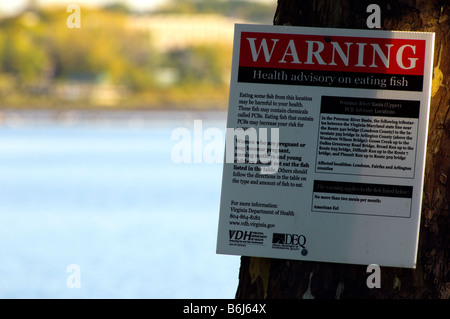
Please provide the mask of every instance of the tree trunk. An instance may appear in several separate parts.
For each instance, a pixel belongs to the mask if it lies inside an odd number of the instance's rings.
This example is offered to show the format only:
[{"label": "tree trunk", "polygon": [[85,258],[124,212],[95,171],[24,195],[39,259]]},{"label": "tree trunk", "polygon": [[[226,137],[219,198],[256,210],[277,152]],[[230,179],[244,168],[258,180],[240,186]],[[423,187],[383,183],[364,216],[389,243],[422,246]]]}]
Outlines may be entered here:
[{"label": "tree trunk", "polygon": [[424,190],[417,265],[416,269],[381,267],[381,288],[368,288],[366,282],[368,275],[366,266],[248,257],[242,257],[236,298],[422,298],[450,298],[450,219],[448,211],[450,182],[448,178],[450,166],[450,22],[450,6],[447,1],[426,1],[422,0],[394,1],[310,0],[306,1],[290,0],[279,0],[273,24],[299,26],[367,29],[366,20],[370,13],[365,12],[370,3],[378,3],[381,9],[382,29],[391,30],[435,32],[435,45],[434,68],[428,138]]}]

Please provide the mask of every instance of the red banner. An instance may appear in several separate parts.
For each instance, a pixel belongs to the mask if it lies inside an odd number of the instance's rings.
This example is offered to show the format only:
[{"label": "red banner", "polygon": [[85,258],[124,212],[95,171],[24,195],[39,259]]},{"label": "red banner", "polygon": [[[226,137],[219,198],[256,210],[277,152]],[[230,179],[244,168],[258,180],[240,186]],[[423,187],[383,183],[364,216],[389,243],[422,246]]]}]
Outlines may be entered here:
[{"label": "red banner", "polygon": [[424,75],[425,40],[405,39],[395,39],[360,37],[304,35],[249,32],[242,32],[241,37],[239,66],[284,69],[371,73],[378,73],[403,75]]}]

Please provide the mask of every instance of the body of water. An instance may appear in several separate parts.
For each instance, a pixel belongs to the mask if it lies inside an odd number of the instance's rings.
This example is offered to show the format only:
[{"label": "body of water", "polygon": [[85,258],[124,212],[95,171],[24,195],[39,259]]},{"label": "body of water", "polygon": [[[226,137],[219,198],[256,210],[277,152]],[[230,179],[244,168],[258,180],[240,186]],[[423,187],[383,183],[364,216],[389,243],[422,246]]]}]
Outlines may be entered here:
[{"label": "body of water", "polygon": [[[222,163],[174,163],[170,154],[177,141],[170,138],[174,129],[185,126],[191,133],[194,119],[202,119],[203,128],[214,127],[225,133],[225,114],[159,113],[115,113],[106,117],[101,114],[65,113],[56,116],[39,113],[7,114],[0,129],[0,297],[5,298],[234,298],[238,281],[239,257],[215,254],[222,172]],[[68,279],[73,274],[67,267],[77,264],[80,288],[69,288]]]}]

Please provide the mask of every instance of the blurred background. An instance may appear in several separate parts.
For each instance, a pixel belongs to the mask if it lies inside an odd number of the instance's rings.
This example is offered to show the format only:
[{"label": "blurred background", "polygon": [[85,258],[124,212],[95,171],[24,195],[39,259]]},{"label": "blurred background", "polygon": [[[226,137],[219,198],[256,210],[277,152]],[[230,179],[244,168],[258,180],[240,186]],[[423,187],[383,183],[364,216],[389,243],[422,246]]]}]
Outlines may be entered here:
[{"label": "blurred background", "polygon": [[[197,109],[226,108],[231,62],[234,23],[270,23],[274,13],[274,5],[268,5],[263,1],[183,0],[167,0],[123,1],[119,2],[97,1],[79,2],[80,12],[80,28],[69,28],[66,21],[71,19],[71,13],[66,12],[67,4],[72,2],[27,0],[11,2],[3,1],[0,7],[1,22],[0,27],[0,95],[3,107],[14,108],[55,108],[62,109],[106,107],[113,108],[160,108]],[[149,4],[144,10],[142,4]]]},{"label": "blurred background", "polygon": [[[222,162],[174,163],[171,153],[180,139],[172,134],[179,128],[187,129],[190,149],[203,152],[220,143],[204,133],[209,127],[224,133],[216,139],[224,140],[234,23],[271,24],[277,1],[210,0],[80,1],[17,0],[0,2],[0,298],[234,298],[238,281],[239,257],[215,254],[221,187]],[[72,264],[78,265],[80,288],[71,288]],[[70,3],[79,5],[79,28],[72,26],[75,11],[67,10]],[[202,128],[194,127],[194,120],[202,120]]]}]

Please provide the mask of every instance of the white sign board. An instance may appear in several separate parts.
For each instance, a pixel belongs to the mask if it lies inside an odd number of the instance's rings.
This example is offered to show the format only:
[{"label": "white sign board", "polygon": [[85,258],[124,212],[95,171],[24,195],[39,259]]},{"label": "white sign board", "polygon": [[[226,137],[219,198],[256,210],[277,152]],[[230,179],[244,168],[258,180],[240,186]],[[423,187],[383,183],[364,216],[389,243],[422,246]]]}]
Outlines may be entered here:
[{"label": "white sign board", "polygon": [[415,268],[422,196],[434,42],[434,33],[403,32],[251,25],[236,25],[233,56],[217,248],[216,253],[289,259]]}]

